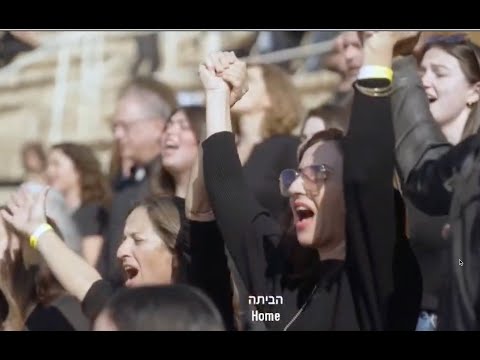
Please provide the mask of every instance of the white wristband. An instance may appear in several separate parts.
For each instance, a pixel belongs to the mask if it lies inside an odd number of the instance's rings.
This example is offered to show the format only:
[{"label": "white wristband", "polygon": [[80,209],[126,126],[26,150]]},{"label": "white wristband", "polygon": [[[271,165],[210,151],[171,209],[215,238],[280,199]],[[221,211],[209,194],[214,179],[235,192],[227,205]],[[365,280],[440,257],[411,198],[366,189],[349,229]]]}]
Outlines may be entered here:
[{"label": "white wristband", "polygon": [[358,80],[369,79],[388,79],[391,83],[393,79],[393,71],[391,68],[383,66],[369,65],[365,65],[367,66],[362,66],[358,74]]}]

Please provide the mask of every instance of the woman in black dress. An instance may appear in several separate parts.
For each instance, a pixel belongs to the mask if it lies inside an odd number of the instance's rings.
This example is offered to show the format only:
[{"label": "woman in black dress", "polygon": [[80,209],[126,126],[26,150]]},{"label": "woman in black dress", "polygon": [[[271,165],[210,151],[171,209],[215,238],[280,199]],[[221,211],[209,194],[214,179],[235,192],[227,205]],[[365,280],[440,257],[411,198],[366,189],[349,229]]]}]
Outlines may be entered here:
[{"label": "woman in black dress", "polygon": [[[207,105],[207,139],[203,143],[203,169],[208,197],[221,234],[256,305],[259,312],[252,312],[252,319],[265,320],[268,328],[278,330],[358,330],[415,329],[421,294],[421,279],[416,261],[397,224],[391,175],[393,171],[393,133],[389,97],[385,95],[391,84],[391,63],[393,47],[398,39],[412,34],[384,32],[374,34],[366,40],[365,65],[371,67],[360,73],[354,102],[349,132],[344,139],[335,129],[319,133],[299,149],[300,170],[284,170],[280,175],[281,191],[290,199],[298,241],[302,246],[316,249],[320,260],[310,274],[294,281],[285,278],[289,265],[279,245],[283,232],[277,221],[260,205],[244,179],[234,137],[231,132],[230,115],[228,106],[231,96],[242,96],[242,80],[239,75],[242,63],[231,59],[231,54],[218,54],[200,66],[200,75],[206,91]],[[380,76],[370,76],[379,65],[382,70]]]}]

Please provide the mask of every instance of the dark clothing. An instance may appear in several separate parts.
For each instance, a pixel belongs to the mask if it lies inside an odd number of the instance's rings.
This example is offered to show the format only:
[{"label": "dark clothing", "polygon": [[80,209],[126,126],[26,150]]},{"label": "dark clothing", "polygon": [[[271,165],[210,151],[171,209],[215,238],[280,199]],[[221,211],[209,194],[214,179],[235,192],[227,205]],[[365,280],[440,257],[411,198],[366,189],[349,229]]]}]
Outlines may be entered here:
[{"label": "dark clothing", "polygon": [[[188,284],[200,288],[210,297],[219,310],[224,320],[226,329],[231,330],[235,329],[233,317],[232,288],[230,281],[230,273],[228,269],[223,242],[215,222],[209,222],[205,223],[190,221],[185,217],[185,200],[174,196],[173,200],[179,211],[182,225],[176,241],[180,259],[175,282]],[[115,291],[109,282],[100,279],[89,289],[82,303],[82,309],[85,315],[93,322]]]},{"label": "dark clothing", "polygon": [[83,313],[89,319],[93,322],[107,303],[115,291],[109,282],[104,280],[98,280],[93,284],[87,292],[83,300],[81,305]]},{"label": "dark clothing", "polygon": [[[86,204],[83,204],[72,213],[72,218],[78,230],[79,234],[82,239],[89,236],[103,236],[108,223],[108,214],[106,209],[100,205],[93,203]],[[105,264],[101,253],[95,267],[100,272],[105,268]],[[101,245],[105,247],[105,242]]]},{"label": "dark clothing", "polygon": [[[448,272],[440,301],[439,330],[479,330],[479,308],[480,276],[478,265],[480,261],[478,253],[480,237],[478,202],[480,194],[480,162],[478,156],[480,149],[480,137],[476,135],[471,136],[455,146],[450,145],[435,123],[429,109],[428,100],[416,71],[414,58],[406,58],[396,64],[396,90],[392,98],[396,143],[396,153],[399,171],[404,183],[404,193],[412,202],[419,209],[430,215],[447,215],[451,230],[447,240],[450,244],[448,259],[445,267]],[[463,260],[463,266],[459,266],[459,260]]]},{"label": "dark clothing", "polygon": [[[417,265],[407,241],[398,237],[392,181],[393,167],[393,134],[388,98],[371,98],[356,93],[353,109],[350,130],[345,141],[344,170],[344,179],[347,213],[347,254],[345,263],[333,261],[323,261],[314,276],[290,287],[284,282],[287,264],[279,246],[283,232],[280,226],[259,204],[243,177],[233,134],[227,132],[217,133],[203,142],[205,184],[218,224],[225,242],[250,293],[256,296],[283,296],[283,305],[258,305],[260,312],[280,312],[280,321],[266,324],[271,329],[284,329],[295,314],[302,312],[290,329],[307,330],[351,329],[372,330],[399,329],[414,329],[419,311],[421,291],[421,279]],[[317,284],[312,300],[306,302],[304,312],[300,310]]]},{"label": "dark clothing", "polygon": [[0,36],[0,67],[5,66],[12,62],[16,56],[22,53],[31,51],[34,47],[32,45],[25,43],[11,34],[11,33],[7,31]]},{"label": "dark clothing", "polygon": [[90,327],[88,319],[82,314],[81,307],[77,300],[70,296],[61,296],[61,297],[48,306],[37,305],[26,321],[26,328],[30,331],[87,331]]},{"label": "dark clothing", "polygon": [[[278,135],[267,139],[254,147],[250,155],[243,168],[245,178],[250,188],[253,192],[261,206],[265,208],[281,224],[288,224],[291,217],[291,212],[288,199],[282,196],[279,189],[279,174],[284,169],[295,169],[298,167],[297,154],[297,149],[300,141],[297,137],[289,135]],[[247,303],[248,293],[235,265],[235,264],[227,250],[227,254],[229,261],[229,266],[238,291],[240,306],[239,312],[241,325],[245,330],[265,330],[261,323],[251,321],[251,310],[255,308]]]},{"label": "dark clothing", "polygon": [[[283,301],[281,316],[281,323],[277,324],[273,322],[267,323],[268,328],[279,330],[284,329],[291,322],[287,330],[317,330],[340,331],[353,331],[361,329],[355,314],[355,309],[349,281],[345,268],[345,262],[336,260],[327,260],[319,264],[315,276],[299,284],[287,283],[282,293]],[[301,306],[307,302],[308,305],[300,312]],[[293,320],[298,312],[299,317]]]},{"label": "dark clothing", "polygon": [[107,210],[101,206],[97,204],[89,203],[91,204],[84,204],[77,209],[73,212],[72,217],[82,238],[89,236],[102,235],[108,223],[108,217]]},{"label": "dark clothing", "polygon": [[[394,126],[397,168],[403,187],[403,192],[418,209],[430,215],[439,216],[448,214],[452,194],[442,185],[450,178],[452,173],[436,173],[436,169],[430,166],[432,160],[438,159],[452,148],[434,120],[429,108],[429,103],[420,78],[417,73],[415,59],[412,57],[408,57],[394,63],[395,76],[394,81],[395,90],[392,96],[392,107]],[[436,188],[428,187],[424,183],[417,189],[411,177],[415,175],[414,170],[425,165],[432,178],[437,178],[441,175],[441,180],[432,185]],[[436,196],[429,196],[433,192]]]},{"label": "dark clothing", "polygon": [[275,219],[283,220],[286,212],[289,211],[289,206],[288,199],[281,195],[279,185],[279,175],[282,170],[287,169],[296,169],[298,165],[297,158],[297,149],[300,141],[297,137],[286,135],[272,137],[255,146],[250,156],[244,165],[244,176],[250,188],[253,192],[261,206],[268,210]]},{"label": "dark clothing", "polygon": [[405,199],[408,217],[409,236],[409,240],[420,267],[422,275],[423,283],[422,309],[438,313],[439,304],[442,288],[446,281],[447,272],[446,270],[449,259],[449,253],[450,243],[442,237],[442,230],[449,218],[445,216],[430,216],[422,212],[412,205],[408,199]]},{"label": "dark clothing", "polygon": [[224,243],[215,221],[211,222],[199,222],[189,221],[190,256],[191,260],[188,266],[188,284],[199,288],[205,292],[213,301],[222,315],[227,330],[235,330],[233,306],[233,290],[230,278],[230,273],[227,262],[227,258],[225,254]]},{"label": "dark clothing", "polygon": [[[395,73],[394,82],[395,91],[392,97],[393,120],[395,129],[397,165],[401,167],[405,165],[410,166],[416,161],[415,152],[420,151],[427,152],[423,138],[426,132],[434,131],[439,141],[435,148],[439,151],[450,145],[434,121],[430,113],[429,106],[422,83],[417,74],[415,59],[403,59],[394,66]],[[421,269],[423,281],[422,309],[438,313],[439,304],[443,286],[445,286],[447,274],[446,269],[449,261],[450,245],[448,241],[442,237],[442,229],[448,221],[448,217],[437,213],[435,217],[416,208],[420,205],[414,198],[410,199],[410,191],[403,186],[408,217],[409,239]],[[417,146],[412,146],[412,139],[419,137],[423,140]],[[399,167],[399,173],[405,182],[403,169]],[[411,201],[414,201],[417,207]]]},{"label": "dark clothing", "polygon": [[134,177],[135,169],[134,167],[131,174],[127,177],[123,176],[122,172],[118,172],[116,176],[112,178],[110,183],[111,187],[114,192],[118,192],[122,190],[124,188],[123,187],[131,185],[131,183],[135,183],[136,182]]},{"label": "dark clothing", "polygon": [[[135,39],[137,46],[137,56],[134,64],[132,67],[131,73],[133,77],[143,75],[150,75],[154,73],[159,67],[161,65],[160,62],[158,44],[158,36],[157,32],[152,34],[145,34],[137,35]],[[145,74],[145,68],[144,71],[140,71],[146,63],[147,68]]]},{"label": "dark clothing", "polygon": [[105,242],[104,250],[102,255],[105,265],[101,272],[109,280],[115,285],[119,286],[122,282],[120,275],[121,271],[116,258],[116,253],[123,235],[124,228],[126,219],[128,215],[138,203],[150,194],[150,185],[149,178],[151,170],[158,159],[154,159],[145,169],[140,169],[136,171],[145,171],[143,178],[136,180],[134,179],[124,184],[122,188],[114,193],[112,200],[108,225],[106,229],[104,238]]}]

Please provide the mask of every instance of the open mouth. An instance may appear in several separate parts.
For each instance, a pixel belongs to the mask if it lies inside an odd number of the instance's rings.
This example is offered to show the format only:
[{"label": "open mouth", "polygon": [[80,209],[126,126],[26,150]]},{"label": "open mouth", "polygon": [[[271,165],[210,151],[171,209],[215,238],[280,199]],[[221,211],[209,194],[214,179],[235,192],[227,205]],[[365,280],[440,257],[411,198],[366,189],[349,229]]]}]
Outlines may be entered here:
[{"label": "open mouth", "polygon": [[300,222],[304,220],[312,218],[314,216],[314,212],[312,210],[305,208],[296,208],[295,210],[298,218]]},{"label": "open mouth", "polygon": [[313,218],[315,214],[312,210],[305,206],[301,205],[297,205],[294,210],[295,210],[295,214],[296,220],[295,225],[297,232],[300,232],[306,229],[312,222]]},{"label": "open mouth", "polygon": [[164,149],[172,149],[170,150],[178,149],[179,145],[178,142],[178,140],[171,136],[168,136],[168,137],[164,139]]},{"label": "open mouth", "polygon": [[163,153],[166,154],[175,152],[179,148],[178,144],[174,143],[170,143],[166,142],[163,148]]},{"label": "open mouth", "polygon": [[127,278],[127,282],[128,281],[133,279],[138,275],[139,271],[137,268],[127,265],[124,265],[123,268]]}]

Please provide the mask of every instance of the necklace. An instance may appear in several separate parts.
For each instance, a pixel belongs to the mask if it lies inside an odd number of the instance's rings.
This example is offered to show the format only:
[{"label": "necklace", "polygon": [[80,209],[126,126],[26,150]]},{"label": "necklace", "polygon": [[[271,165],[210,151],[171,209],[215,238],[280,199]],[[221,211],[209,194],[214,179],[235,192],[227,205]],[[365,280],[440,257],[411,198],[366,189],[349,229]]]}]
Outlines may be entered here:
[{"label": "necklace", "polygon": [[285,331],[291,326],[304,310],[308,304],[309,304],[313,297],[319,285],[319,283],[317,283],[314,287],[311,293],[307,299],[299,310],[292,318],[284,328],[283,331]]},{"label": "necklace", "polygon": [[[341,276],[338,282],[334,305],[331,322],[330,330],[334,330],[335,326],[335,321],[337,317],[340,305],[340,299],[342,283],[342,278]],[[311,293],[305,302],[300,309],[292,318],[284,328],[283,331],[286,331],[292,325],[305,309],[312,299],[315,293],[318,288],[320,283],[318,281]]]}]

